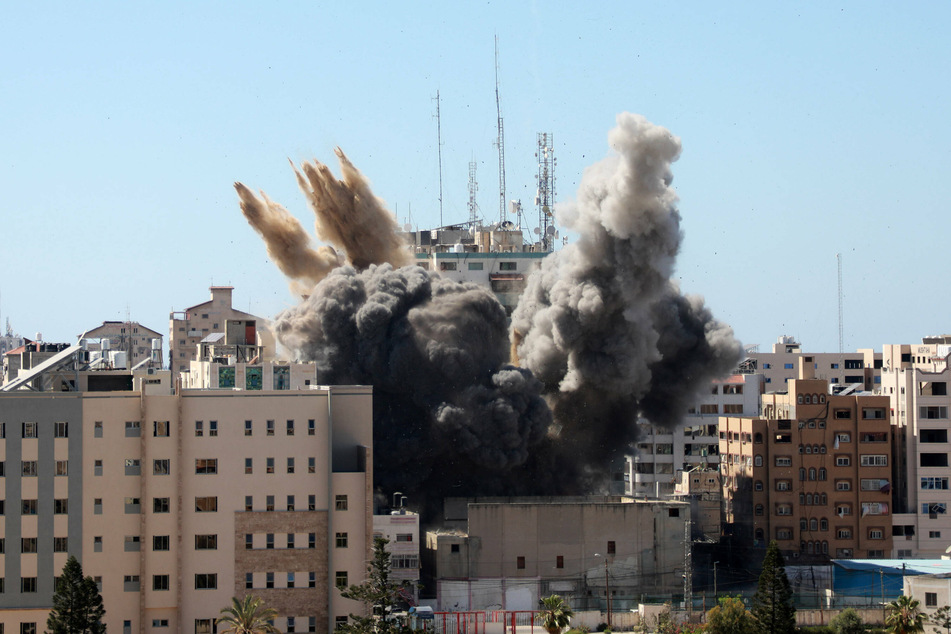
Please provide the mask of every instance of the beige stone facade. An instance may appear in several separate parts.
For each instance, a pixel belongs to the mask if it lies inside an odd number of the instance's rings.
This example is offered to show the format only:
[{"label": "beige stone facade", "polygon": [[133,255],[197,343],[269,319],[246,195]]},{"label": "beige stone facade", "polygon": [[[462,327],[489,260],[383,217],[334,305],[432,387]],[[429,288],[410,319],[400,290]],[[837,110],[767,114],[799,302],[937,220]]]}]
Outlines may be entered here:
[{"label": "beige stone facade", "polygon": [[802,378],[788,381],[788,393],[766,393],[762,399],[763,418],[720,417],[720,449],[724,496],[724,523],[732,525],[738,538],[760,549],[775,539],[790,563],[822,562],[832,558],[885,558],[892,549],[891,513],[892,453],[888,397],[866,394],[830,395],[828,381]]},{"label": "beige stone facade", "polygon": [[19,631],[20,623],[35,623],[42,632],[53,591],[53,581],[70,553],[79,557],[85,572],[99,581],[107,612],[106,623],[110,632],[205,632],[234,595],[259,594],[280,612],[276,624],[282,631],[329,632],[336,622],[363,607],[341,598],[335,584],[362,581],[372,535],[372,399],[370,387],[325,387],[294,391],[184,390],[171,394],[168,372],[137,377],[130,392],[0,393],[1,451],[6,467],[3,478],[6,512],[0,523],[6,550],[2,560],[5,591],[0,596],[0,621],[7,631]]}]

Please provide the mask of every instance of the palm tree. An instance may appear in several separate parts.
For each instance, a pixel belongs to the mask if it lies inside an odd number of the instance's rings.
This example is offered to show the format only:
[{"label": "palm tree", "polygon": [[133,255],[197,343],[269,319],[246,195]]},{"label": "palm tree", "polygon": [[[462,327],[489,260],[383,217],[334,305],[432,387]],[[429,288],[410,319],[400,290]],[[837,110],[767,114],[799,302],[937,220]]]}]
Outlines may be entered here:
[{"label": "palm tree", "polygon": [[541,599],[544,609],[535,617],[542,622],[543,628],[551,634],[559,634],[564,628],[568,626],[573,613],[569,605],[558,595],[553,595]]},{"label": "palm tree", "polygon": [[924,632],[924,622],[927,617],[920,610],[920,602],[908,596],[902,595],[886,606],[888,611],[885,623],[890,634],[909,634],[919,632]]},{"label": "palm tree", "polygon": [[280,634],[280,631],[271,623],[277,614],[277,610],[265,606],[262,599],[249,595],[240,600],[236,597],[232,599],[232,605],[221,610],[221,616],[217,620],[217,624],[228,626],[218,631],[224,634]]}]

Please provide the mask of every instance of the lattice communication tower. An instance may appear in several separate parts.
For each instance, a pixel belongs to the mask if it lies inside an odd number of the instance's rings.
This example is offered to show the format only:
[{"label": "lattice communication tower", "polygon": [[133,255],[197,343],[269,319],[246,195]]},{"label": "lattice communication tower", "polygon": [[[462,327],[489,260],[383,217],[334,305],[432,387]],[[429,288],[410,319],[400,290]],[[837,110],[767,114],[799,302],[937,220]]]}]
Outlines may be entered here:
[{"label": "lattice communication tower", "polygon": [[553,207],[555,196],[555,171],[556,161],[553,150],[553,135],[549,133],[537,133],[537,150],[536,155],[538,162],[536,205],[538,209],[539,227],[539,241],[544,251],[553,251],[556,232],[554,224]]}]

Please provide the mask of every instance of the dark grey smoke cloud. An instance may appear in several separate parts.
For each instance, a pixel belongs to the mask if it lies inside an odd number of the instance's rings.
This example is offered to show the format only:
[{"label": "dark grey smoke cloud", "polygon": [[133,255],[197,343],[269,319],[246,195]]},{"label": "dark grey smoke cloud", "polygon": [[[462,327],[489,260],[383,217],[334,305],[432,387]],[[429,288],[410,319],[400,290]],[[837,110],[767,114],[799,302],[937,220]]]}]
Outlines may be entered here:
[{"label": "dark grey smoke cloud", "polygon": [[512,318],[514,345],[520,364],[544,382],[547,398],[554,411],[559,447],[569,448],[578,461],[595,469],[612,457],[633,451],[639,417],[668,428],[678,424],[710,380],[731,372],[743,350],[729,327],[716,321],[698,297],[684,297],[670,280],[682,239],[670,165],[681,155],[680,139],[638,115],[626,113],[617,117],[617,125],[608,136],[615,154],[585,170],[576,202],[559,209],[559,221],[579,234],[578,241],[544,259],[538,272],[532,275]]},{"label": "dark grey smoke cloud", "polygon": [[375,479],[379,486],[411,493],[438,494],[462,486],[465,494],[476,494],[481,472],[509,470],[527,461],[531,448],[544,438],[551,422],[551,412],[540,395],[542,385],[528,371],[508,365],[507,317],[503,308],[488,290],[473,284],[458,284],[414,266],[395,269],[386,263],[360,271],[350,266],[339,267],[323,280],[303,303],[278,315],[274,329],[281,342],[317,365],[318,381],[330,384],[366,384],[374,386]]}]

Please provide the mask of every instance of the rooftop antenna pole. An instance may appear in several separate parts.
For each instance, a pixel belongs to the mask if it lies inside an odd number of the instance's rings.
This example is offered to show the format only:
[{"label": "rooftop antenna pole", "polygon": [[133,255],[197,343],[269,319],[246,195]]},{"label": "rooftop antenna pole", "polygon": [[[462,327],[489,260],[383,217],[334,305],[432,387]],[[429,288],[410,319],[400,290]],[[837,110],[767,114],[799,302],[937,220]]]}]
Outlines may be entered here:
[{"label": "rooftop antenna pole", "polygon": [[469,197],[468,202],[469,220],[470,226],[475,226],[478,221],[478,206],[476,196],[478,189],[478,184],[476,178],[477,163],[474,161],[469,161],[469,170],[468,191]]},{"label": "rooftop antenna pole", "polygon": [[838,288],[838,334],[839,352],[844,353],[844,339],[843,334],[844,330],[843,323],[843,292],[842,269],[842,256],[840,252],[839,254],[836,254],[837,264]]},{"label": "rooftop antenna pole", "polygon": [[439,198],[440,220],[440,227],[444,226],[443,217],[443,190],[442,167],[441,149],[442,145],[441,138],[441,126],[440,103],[440,97],[438,89],[435,99],[436,103],[437,137],[437,144],[439,167]]},{"label": "rooftop antenna pole", "polygon": [[538,133],[536,155],[538,162],[537,187],[536,203],[539,215],[539,237],[543,252],[552,252],[555,233],[552,210],[555,194],[555,181],[554,170],[556,162],[553,153],[553,135],[549,133]]},{"label": "rooftop antenna pole", "polygon": [[504,154],[504,131],[500,97],[499,76],[498,36],[496,34],[495,39],[495,60],[496,94],[498,125],[498,133],[496,144],[499,155],[499,176],[500,198],[500,223],[505,222],[506,218],[506,192],[505,177]]}]

